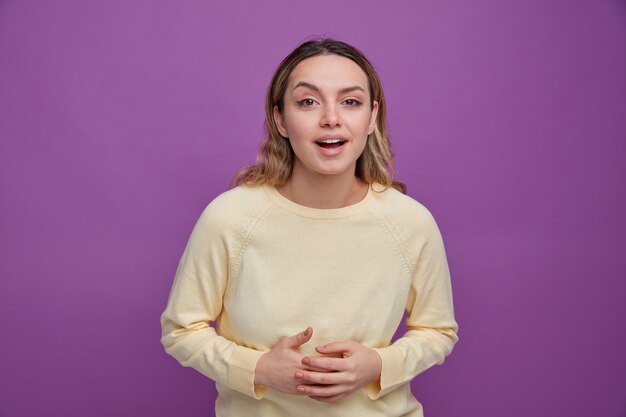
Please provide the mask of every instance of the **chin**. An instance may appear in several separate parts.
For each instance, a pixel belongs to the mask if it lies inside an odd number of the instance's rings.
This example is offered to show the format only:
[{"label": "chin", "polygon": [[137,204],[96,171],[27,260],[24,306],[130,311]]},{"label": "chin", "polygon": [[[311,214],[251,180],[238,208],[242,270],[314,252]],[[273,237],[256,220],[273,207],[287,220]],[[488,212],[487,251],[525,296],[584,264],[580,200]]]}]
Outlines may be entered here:
[{"label": "chin", "polygon": [[326,161],[325,163],[321,163],[316,161],[318,163],[302,164],[300,168],[304,168],[303,173],[307,172],[312,175],[335,176],[342,176],[349,172],[355,173],[356,167],[356,162],[351,164],[344,161]]},{"label": "chin", "polygon": [[329,176],[337,176],[344,175],[350,170],[348,169],[319,169],[314,171],[318,172],[317,173],[322,175]]}]

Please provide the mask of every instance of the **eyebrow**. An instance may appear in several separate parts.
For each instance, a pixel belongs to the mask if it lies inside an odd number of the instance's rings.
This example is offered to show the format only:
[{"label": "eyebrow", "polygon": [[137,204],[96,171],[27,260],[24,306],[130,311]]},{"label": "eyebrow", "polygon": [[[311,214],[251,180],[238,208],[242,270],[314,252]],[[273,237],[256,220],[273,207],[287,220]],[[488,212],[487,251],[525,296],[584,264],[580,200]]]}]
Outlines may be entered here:
[{"label": "eyebrow", "polygon": [[[299,81],[296,85],[293,90],[294,90],[299,87],[305,87],[317,92],[320,92],[320,88],[310,83],[303,81]],[[350,87],[346,87],[339,90],[339,93],[347,93],[352,91],[359,90],[365,93],[365,91],[362,87],[358,86],[352,86]]]}]

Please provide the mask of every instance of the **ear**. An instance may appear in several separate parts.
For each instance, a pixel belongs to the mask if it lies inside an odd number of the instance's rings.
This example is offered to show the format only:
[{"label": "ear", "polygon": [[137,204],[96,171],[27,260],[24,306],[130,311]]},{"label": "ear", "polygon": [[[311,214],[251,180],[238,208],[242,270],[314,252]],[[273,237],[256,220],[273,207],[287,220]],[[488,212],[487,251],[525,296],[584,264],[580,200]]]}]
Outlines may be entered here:
[{"label": "ear", "polygon": [[276,104],[273,108],[273,114],[274,120],[278,128],[279,132],[283,137],[287,138],[289,137],[288,132],[284,123],[283,118]]},{"label": "ear", "polygon": [[376,125],[376,121],[378,112],[378,103],[377,101],[373,101],[373,105],[372,112],[368,129],[368,135],[372,133],[374,130]]}]

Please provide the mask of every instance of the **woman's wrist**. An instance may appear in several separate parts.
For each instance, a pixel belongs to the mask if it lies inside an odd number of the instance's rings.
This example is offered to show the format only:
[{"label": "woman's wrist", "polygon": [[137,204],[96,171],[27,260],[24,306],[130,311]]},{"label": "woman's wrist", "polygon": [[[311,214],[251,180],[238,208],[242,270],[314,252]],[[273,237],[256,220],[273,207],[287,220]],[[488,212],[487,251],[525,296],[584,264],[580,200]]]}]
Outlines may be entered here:
[{"label": "woman's wrist", "polygon": [[264,359],[266,359],[267,352],[260,357],[256,365],[254,372],[254,378],[253,383],[256,385],[260,385],[264,386],[266,385],[264,377],[265,376],[264,367]]}]

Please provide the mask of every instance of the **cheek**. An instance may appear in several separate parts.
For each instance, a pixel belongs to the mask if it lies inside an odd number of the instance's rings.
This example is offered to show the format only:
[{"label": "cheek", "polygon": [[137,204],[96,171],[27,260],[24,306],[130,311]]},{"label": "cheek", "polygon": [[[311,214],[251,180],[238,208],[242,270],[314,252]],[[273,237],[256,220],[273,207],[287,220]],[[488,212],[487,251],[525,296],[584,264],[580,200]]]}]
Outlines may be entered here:
[{"label": "cheek", "polygon": [[358,133],[364,136],[367,136],[369,128],[371,115],[369,112],[357,115],[352,119],[353,121],[352,125],[357,130],[353,133]]},{"label": "cheek", "polygon": [[312,122],[309,117],[308,119],[305,114],[291,114],[286,116],[284,120],[287,129],[288,129],[290,136],[300,137],[311,131]]}]

